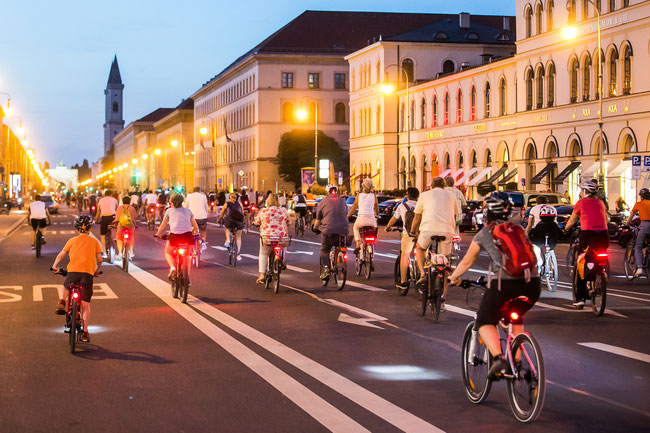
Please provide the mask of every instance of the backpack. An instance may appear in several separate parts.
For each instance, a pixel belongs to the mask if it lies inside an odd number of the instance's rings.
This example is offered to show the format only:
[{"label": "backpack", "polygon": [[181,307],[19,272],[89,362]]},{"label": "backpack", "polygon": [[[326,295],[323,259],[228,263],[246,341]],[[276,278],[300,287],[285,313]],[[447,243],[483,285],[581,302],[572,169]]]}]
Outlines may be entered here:
[{"label": "backpack", "polygon": [[415,215],[414,210],[414,209],[409,207],[406,202],[402,204],[406,207],[406,211],[404,215],[403,228],[406,232],[404,233],[408,233],[411,234],[412,232],[412,223]]},{"label": "backpack", "polygon": [[[509,275],[515,278],[525,278],[527,282],[530,280],[531,272],[537,265],[537,260],[530,241],[526,237],[524,229],[520,226],[509,222],[493,225],[491,230],[495,245],[499,251],[502,257],[502,266],[499,272],[499,275],[503,269]],[[500,279],[499,277],[499,290],[500,288]]]},{"label": "backpack", "polygon": [[228,217],[233,221],[237,223],[241,223],[244,222],[244,215],[236,206],[228,204]]},{"label": "backpack", "polygon": [[298,200],[297,202],[302,204],[306,204],[306,200],[304,195],[300,194],[298,196]]},{"label": "backpack", "polygon": [[119,220],[119,224],[124,227],[131,227],[133,224],[132,218],[131,218],[129,210],[129,206],[124,206],[123,211],[120,216]]}]

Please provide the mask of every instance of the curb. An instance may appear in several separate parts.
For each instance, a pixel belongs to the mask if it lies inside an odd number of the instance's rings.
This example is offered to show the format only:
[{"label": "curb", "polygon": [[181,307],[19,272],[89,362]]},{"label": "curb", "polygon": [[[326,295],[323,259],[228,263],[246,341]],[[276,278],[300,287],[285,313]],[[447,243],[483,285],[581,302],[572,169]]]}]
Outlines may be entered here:
[{"label": "curb", "polygon": [[25,218],[20,218],[4,232],[0,232],[0,238],[6,238],[10,236],[19,226],[25,222]]}]

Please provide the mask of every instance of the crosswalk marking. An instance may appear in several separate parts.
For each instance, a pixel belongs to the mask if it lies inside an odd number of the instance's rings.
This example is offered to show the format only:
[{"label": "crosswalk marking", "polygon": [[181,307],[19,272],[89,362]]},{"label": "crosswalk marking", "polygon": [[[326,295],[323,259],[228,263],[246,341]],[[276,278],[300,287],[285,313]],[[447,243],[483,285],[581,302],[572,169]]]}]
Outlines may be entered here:
[{"label": "crosswalk marking", "polygon": [[578,343],[578,345],[615,354],[621,356],[645,362],[650,364],[650,355],[630,350],[607,344],[595,342],[586,342],[584,343]]}]

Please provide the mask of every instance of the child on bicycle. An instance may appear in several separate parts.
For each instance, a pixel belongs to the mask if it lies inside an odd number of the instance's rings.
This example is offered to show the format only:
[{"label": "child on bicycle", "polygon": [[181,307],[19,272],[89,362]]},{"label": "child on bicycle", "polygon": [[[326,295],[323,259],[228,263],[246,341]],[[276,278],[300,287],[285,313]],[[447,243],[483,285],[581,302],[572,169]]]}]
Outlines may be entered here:
[{"label": "child on bicycle", "polygon": [[542,260],[541,249],[546,243],[546,238],[548,235],[548,245],[551,250],[553,250],[560,239],[563,233],[562,229],[556,224],[557,210],[552,205],[544,205],[540,208],[539,215],[540,221],[530,230],[528,232],[529,239],[530,239],[538,259],[538,266],[541,266]]},{"label": "child on bicycle", "polygon": [[176,270],[173,254],[173,249],[181,245],[194,245],[194,233],[199,234],[199,229],[191,211],[183,206],[184,197],[180,194],[175,194],[171,199],[172,207],[167,209],[155,237],[160,237],[165,228],[169,223],[169,236],[165,248],[165,258],[170,268],[168,276],[170,281],[174,279]]},{"label": "child on bicycle", "polygon": [[84,328],[81,337],[81,342],[90,342],[89,331],[90,304],[93,291],[93,277],[98,274],[102,261],[102,246],[96,238],[90,235],[92,220],[89,215],[81,215],[74,220],[74,228],[78,235],[68,240],[62,250],[55,259],[52,268],[57,273],[59,264],[68,253],[70,257],[67,269],[67,274],[64,284],[64,289],[56,309],[56,314],[63,315],[67,308],[66,302],[70,286],[75,283],[81,285],[81,311]]}]

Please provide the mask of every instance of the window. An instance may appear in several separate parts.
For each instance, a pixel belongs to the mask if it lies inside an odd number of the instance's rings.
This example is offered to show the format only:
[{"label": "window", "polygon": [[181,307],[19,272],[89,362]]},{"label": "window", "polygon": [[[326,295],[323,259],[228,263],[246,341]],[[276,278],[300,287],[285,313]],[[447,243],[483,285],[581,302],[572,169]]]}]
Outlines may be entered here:
[{"label": "window", "polygon": [[553,0],[549,0],[547,6],[547,31],[552,31],[553,29],[553,9],[554,5]]},{"label": "window", "polygon": [[286,122],[292,122],[294,119],[294,111],[293,104],[290,102],[285,102],[283,105],[283,121]]},{"label": "window", "polygon": [[449,123],[449,104],[450,100],[449,95],[448,93],[445,93],[444,106],[443,108],[444,112],[444,125],[448,125]]},{"label": "window", "polygon": [[541,67],[537,69],[536,84],[536,108],[539,109],[543,108],[544,85],[543,81],[544,73],[543,69]]},{"label": "window", "polygon": [[611,12],[615,11],[616,7],[616,0],[609,0],[609,12]]},{"label": "window", "polygon": [[426,128],[426,101],[424,97],[423,97],[421,101],[421,124],[420,128],[422,129]]},{"label": "window", "polygon": [[631,92],[631,59],[632,51],[629,45],[624,48],[624,61],[623,66],[624,70],[623,77],[623,94],[628,96]]},{"label": "window", "polygon": [[525,22],[525,34],[526,38],[528,38],[532,36],[532,9],[529,4],[528,6],[527,4],[524,14]]},{"label": "window", "polygon": [[410,59],[406,59],[402,61],[402,68],[404,76],[404,79],[410,81],[408,82],[413,82],[414,80],[414,65],[412,60]]},{"label": "window", "polygon": [[344,103],[340,102],[336,104],[335,109],[335,122],[338,123],[345,123],[346,121],[346,108]]},{"label": "window", "polygon": [[487,82],[485,87],[484,106],[485,118],[489,118],[491,114],[491,91],[489,82]]},{"label": "window", "polygon": [[405,114],[406,116],[405,110],[404,103],[402,103],[400,109],[400,131],[403,132],[404,132],[405,128]]},{"label": "window", "polygon": [[376,112],[376,133],[381,133],[381,122],[382,118],[381,113],[381,108],[378,104]]},{"label": "window", "polygon": [[622,7],[625,8],[629,6],[629,0],[622,0]]},{"label": "window", "polygon": [[119,109],[119,106],[117,102],[113,102],[112,106],[112,110],[114,113],[118,113]]},{"label": "window", "polygon": [[293,88],[293,73],[286,72],[282,72],[282,88]]},{"label": "window", "polygon": [[451,60],[445,60],[447,61],[443,62],[442,74],[444,74],[453,73],[455,70],[455,65],[453,61]]},{"label": "window", "polygon": [[474,86],[472,86],[470,97],[470,121],[472,121],[476,120],[476,90]]},{"label": "window", "polygon": [[617,64],[618,54],[616,50],[612,50],[610,54],[609,71],[609,96],[616,96],[617,94],[616,86],[617,82]]},{"label": "window", "polygon": [[578,63],[577,59],[573,59],[571,63],[570,70],[570,103],[574,103],[577,102],[578,82]]},{"label": "window", "polygon": [[409,118],[409,126],[410,130],[414,130],[415,129],[414,124],[415,126],[415,102],[416,101],[412,100],[410,105]]},{"label": "window", "polygon": [[457,110],[456,111],[456,123],[461,123],[462,121],[462,91],[460,88],[457,93],[457,97],[456,106]]},{"label": "window", "polygon": [[432,107],[432,126],[437,128],[438,124],[438,119],[437,115],[438,107],[437,97],[435,94],[434,97]]},{"label": "window", "polygon": [[601,0],[596,0],[595,2],[595,6],[599,13],[602,12],[601,4]]},{"label": "window", "polygon": [[574,0],[569,0],[567,3],[568,16],[568,20],[569,24],[572,24],[576,22],[576,1]]},{"label": "window", "polygon": [[528,68],[525,73],[525,78],[526,100],[526,111],[531,110],[533,106],[533,78],[534,74],[531,68]]},{"label": "window", "polygon": [[345,89],[346,87],[346,82],[345,78],[346,74],[344,73],[335,73],[335,89]]},{"label": "window", "polygon": [[507,97],[506,88],[506,83],[505,79],[500,80],[499,89],[500,115],[502,116],[506,115],[506,95]]},{"label": "window", "polygon": [[378,60],[377,59],[376,66],[376,81],[378,84],[381,80],[381,62]]},{"label": "window", "polygon": [[308,82],[309,88],[316,89],[320,88],[319,81],[320,74],[318,73],[309,73],[308,76]]},{"label": "window", "polygon": [[536,16],[536,34],[540,34],[543,33],[543,8],[541,3],[538,3],[536,7],[535,18]]},{"label": "window", "polygon": [[582,100],[587,102],[590,98],[590,89],[591,67],[591,59],[588,55],[583,62],[583,89]]},{"label": "window", "polygon": [[589,17],[589,1],[591,0],[582,0],[582,18],[583,20],[587,20]]}]

